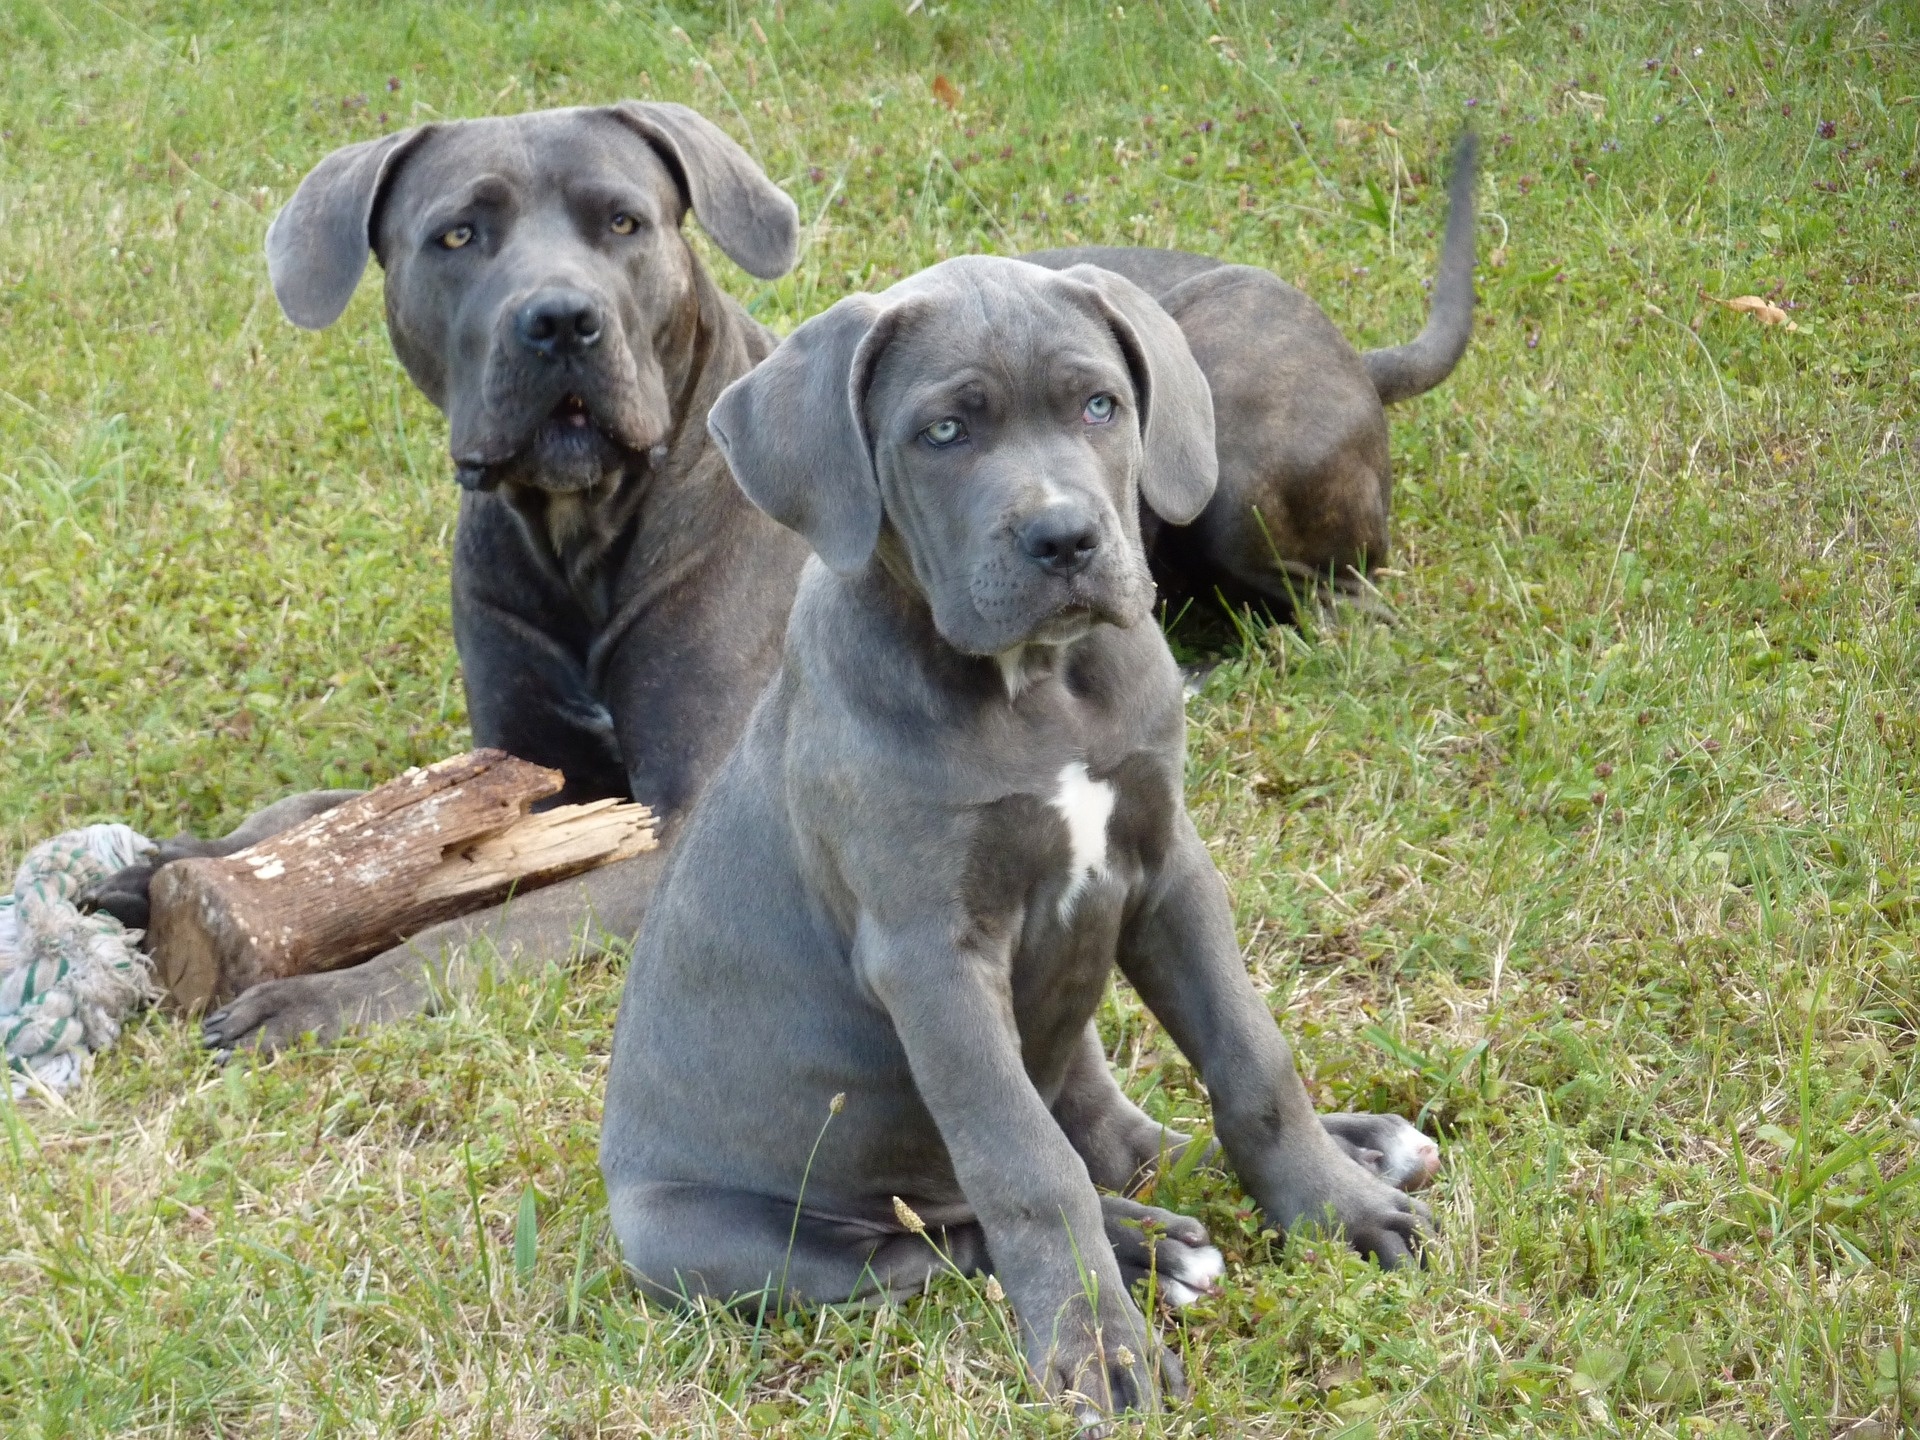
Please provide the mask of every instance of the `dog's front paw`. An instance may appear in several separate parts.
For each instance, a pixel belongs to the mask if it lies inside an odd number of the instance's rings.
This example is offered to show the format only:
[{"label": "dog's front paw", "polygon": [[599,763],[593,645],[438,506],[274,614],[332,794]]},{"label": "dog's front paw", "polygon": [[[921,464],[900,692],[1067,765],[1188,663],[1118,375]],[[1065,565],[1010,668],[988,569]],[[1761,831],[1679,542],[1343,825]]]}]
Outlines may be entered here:
[{"label": "dog's front paw", "polygon": [[244,991],[225,1007],[208,1015],[203,1022],[203,1043],[224,1057],[243,1047],[267,1054],[286,1048],[307,1035],[327,1044],[354,1028],[393,1019],[406,1011],[392,1013],[368,978],[351,969],[261,982]]},{"label": "dog's front paw", "polygon": [[1217,1290],[1225,1268],[1221,1252],[1211,1244],[1206,1230],[1199,1220],[1115,1196],[1103,1196],[1101,1201],[1107,1236],[1130,1293],[1149,1280],[1157,1302],[1171,1309],[1180,1309]]},{"label": "dog's front paw", "polygon": [[150,885],[160,861],[131,865],[82,887],[75,896],[75,905],[84,912],[100,912],[111,916],[131,930],[146,930],[150,922]]},{"label": "dog's front paw", "polygon": [[1401,1116],[1388,1113],[1346,1112],[1321,1115],[1322,1126],[1353,1159],[1398,1189],[1411,1193],[1428,1187],[1442,1167],[1438,1145]]}]

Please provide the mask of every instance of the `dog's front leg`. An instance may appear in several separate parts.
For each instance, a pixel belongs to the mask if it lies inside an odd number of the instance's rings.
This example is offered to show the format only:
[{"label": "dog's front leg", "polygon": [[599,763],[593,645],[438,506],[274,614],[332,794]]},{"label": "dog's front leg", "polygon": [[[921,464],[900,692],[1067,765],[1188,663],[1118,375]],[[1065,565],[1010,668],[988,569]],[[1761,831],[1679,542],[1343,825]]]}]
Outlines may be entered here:
[{"label": "dog's front leg", "polygon": [[948,1150],[959,1185],[982,1226],[993,1267],[1019,1316],[1028,1365],[1048,1393],[1103,1412],[1156,1408],[1155,1347],[1146,1323],[1127,1292],[1106,1233],[1101,1205],[1086,1169],[1026,1073],[1011,997],[1005,949],[961,948],[942,924],[890,932],[863,918],[854,944],[856,969],[894,1023],[918,1090]]},{"label": "dog's front leg", "polygon": [[615,944],[627,944],[637,931],[668,851],[663,847],[431,927],[375,957],[344,969],[264,981],[249,988],[203,1021],[203,1043],[221,1055],[245,1049],[271,1054],[309,1035],[327,1044],[350,1032],[421,1014],[456,996],[473,994],[487,972],[533,972]]},{"label": "dog's front leg", "polygon": [[1357,1163],[1320,1124],[1277,1023],[1247,976],[1235,938],[1227,892],[1190,820],[1181,814],[1167,857],[1137,918],[1122,939],[1120,962],[1125,974],[1186,1056],[1196,1064],[1212,1099],[1218,1136],[1243,1184],[1273,1225],[1285,1231],[1298,1223],[1331,1223],[1359,1250],[1392,1267],[1415,1259],[1427,1209]]},{"label": "dog's front leg", "polygon": [[253,813],[225,837],[206,841],[185,834],[161,843],[151,858],[123,869],[82,889],[76,898],[81,908],[109,913],[131,929],[147,929],[150,924],[150,884],[159,867],[179,859],[228,856],[328,810],[365,792],[341,789],[302,792],[273,803]]}]

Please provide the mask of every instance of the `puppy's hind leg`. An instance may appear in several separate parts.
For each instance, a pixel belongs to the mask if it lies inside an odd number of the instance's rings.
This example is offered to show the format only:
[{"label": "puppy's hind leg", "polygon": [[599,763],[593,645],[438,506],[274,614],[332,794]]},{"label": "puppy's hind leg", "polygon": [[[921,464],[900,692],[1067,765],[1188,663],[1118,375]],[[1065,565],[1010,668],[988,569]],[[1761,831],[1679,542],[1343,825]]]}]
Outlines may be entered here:
[{"label": "puppy's hind leg", "polygon": [[1095,1186],[1124,1195],[1140,1187],[1162,1164],[1177,1161],[1195,1141],[1153,1120],[1129,1100],[1112,1074],[1094,1026],[1090,1021],[1069,1064],[1060,1095],[1052,1105],[1052,1114],[1087,1167]]},{"label": "puppy's hind leg", "polygon": [[952,1268],[969,1275],[988,1268],[984,1233],[977,1223],[927,1228],[922,1234],[800,1210],[791,1202],[748,1192],[700,1185],[658,1182],[616,1185],[609,1188],[611,1218],[629,1272],[650,1296],[671,1303],[711,1298],[751,1312],[764,1303],[773,1310],[796,1304],[834,1304],[882,1298],[902,1299],[921,1290],[932,1275]]}]

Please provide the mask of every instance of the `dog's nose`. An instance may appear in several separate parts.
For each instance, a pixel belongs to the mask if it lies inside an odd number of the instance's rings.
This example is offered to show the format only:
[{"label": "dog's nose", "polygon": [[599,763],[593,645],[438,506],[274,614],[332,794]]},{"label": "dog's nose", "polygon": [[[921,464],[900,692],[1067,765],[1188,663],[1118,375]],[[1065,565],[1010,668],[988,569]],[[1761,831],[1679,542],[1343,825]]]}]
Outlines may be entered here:
[{"label": "dog's nose", "polygon": [[1098,521],[1082,506],[1071,504],[1055,504],[1026,520],[1018,529],[1017,538],[1022,552],[1049,573],[1065,577],[1077,574],[1089,564],[1099,547]]},{"label": "dog's nose", "polygon": [[573,289],[555,288],[539,292],[520,308],[515,318],[516,331],[522,343],[529,349],[544,356],[572,356],[592,348],[602,338],[603,324],[600,306],[588,296]]}]

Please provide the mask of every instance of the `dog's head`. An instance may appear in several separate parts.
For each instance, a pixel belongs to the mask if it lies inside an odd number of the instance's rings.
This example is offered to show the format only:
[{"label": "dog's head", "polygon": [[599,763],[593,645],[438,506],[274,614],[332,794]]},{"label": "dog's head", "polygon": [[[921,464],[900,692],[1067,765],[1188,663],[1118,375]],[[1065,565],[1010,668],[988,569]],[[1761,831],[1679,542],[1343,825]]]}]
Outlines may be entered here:
[{"label": "dog's head", "polygon": [[450,418],[450,447],[463,484],[486,489],[504,482],[580,490],[666,439],[671,417],[669,358],[689,352],[696,260],[679,228],[688,208],[723,251],[753,275],[777,277],[793,264],[797,232],[795,205],[723,131],[683,105],[630,102],[605,108],[555,110],[426,126],[340,149],[312,170],[269,229],[266,248],[274,291],[288,317],[305,328],[324,328],[344,311],[372,250],[385,270],[387,323],[397,353],[415,382]]},{"label": "dog's head", "polygon": [[1058,273],[1007,258],[963,257],[944,262],[878,295],[852,295],[805,324],[715,402],[707,422],[744,491],[768,515],[804,535],[827,565],[847,575],[881,562],[928,599],[938,633],[963,654],[994,655],[1029,642],[1064,643],[1101,621],[1127,627],[1149,614],[1154,594],[1141,543],[1137,500],[1176,525],[1193,519],[1210,497],[1217,477],[1210,393],[1178,327],[1146,294],[1116,274],[1086,266]]}]

